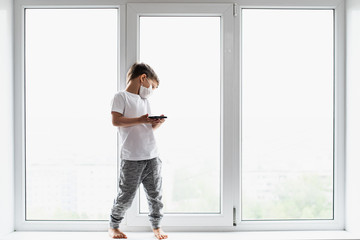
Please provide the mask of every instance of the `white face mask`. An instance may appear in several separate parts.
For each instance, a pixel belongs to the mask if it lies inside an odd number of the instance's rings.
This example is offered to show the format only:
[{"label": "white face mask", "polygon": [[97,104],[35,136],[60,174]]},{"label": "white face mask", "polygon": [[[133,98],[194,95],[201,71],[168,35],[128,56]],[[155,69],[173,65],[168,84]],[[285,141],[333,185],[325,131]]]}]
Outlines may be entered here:
[{"label": "white face mask", "polygon": [[141,85],[140,88],[140,89],[139,93],[140,97],[145,99],[152,95],[153,91],[152,85],[151,85],[149,81],[148,81],[150,85],[148,88],[145,87]]}]

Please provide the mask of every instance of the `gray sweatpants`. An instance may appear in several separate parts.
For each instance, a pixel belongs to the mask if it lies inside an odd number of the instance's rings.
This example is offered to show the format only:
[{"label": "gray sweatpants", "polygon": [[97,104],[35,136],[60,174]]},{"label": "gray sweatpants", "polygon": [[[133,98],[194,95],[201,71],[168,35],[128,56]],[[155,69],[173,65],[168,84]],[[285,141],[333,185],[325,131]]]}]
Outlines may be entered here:
[{"label": "gray sweatpants", "polygon": [[120,176],[119,183],[119,189],[117,197],[115,198],[110,217],[110,228],[119,228],[120,223],[124,217],[126,210],[130,207],[140,184],[142,183],[146,194],[149,206],[149,219],[153,228],[160,228],[160,222],[163,216],[161,212],[163,205],[161,201],[162,197],[162,186],[161,167],[162,163],[159,157],[151,159],[138,161],[121,160]]}]

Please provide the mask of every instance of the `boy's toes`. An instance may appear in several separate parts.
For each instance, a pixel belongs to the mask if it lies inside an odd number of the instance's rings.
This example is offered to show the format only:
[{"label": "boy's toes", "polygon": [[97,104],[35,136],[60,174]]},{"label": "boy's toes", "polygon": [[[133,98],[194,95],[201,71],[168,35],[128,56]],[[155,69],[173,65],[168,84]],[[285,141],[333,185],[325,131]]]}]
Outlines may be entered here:
[{"label": "boy's toes", "polygon": [[127,237],[123,232],[119,232],[121,233],[118,233],[116,238],[123,239],[127,239]]}]

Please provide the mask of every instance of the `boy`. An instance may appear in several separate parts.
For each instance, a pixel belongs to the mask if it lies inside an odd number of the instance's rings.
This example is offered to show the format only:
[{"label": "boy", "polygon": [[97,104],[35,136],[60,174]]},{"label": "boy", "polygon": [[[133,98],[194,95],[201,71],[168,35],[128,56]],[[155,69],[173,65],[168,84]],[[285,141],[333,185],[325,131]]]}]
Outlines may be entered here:
[{"label": "boy", "polygon": [[111,210],[109,234],[112,238],[127,238],[125,234],[119,230],[119,225],[126,211],[131,205],[139,185],[142,183],[147,196],[149,207],[149,217],[156,239],[165,239],[167,236],[160,227],[160,222],[163,216],[161,212],[163,205],[161,201],[162,197],[162,193],[161,162],[155,140],[153,130],[157,129],[166,120],[162,119],[151,119],[147,116],[151,112],[149,103],[147,99],[158,86],[159,82],[157,75],[151,67],[143,63],[134,63],[127,73],[127,86],[125,91],[121,91],[114,95],[111,109],[113,125],[117,127],[120,134],[121,150],[121,165],[119,185],[119,191]]}]

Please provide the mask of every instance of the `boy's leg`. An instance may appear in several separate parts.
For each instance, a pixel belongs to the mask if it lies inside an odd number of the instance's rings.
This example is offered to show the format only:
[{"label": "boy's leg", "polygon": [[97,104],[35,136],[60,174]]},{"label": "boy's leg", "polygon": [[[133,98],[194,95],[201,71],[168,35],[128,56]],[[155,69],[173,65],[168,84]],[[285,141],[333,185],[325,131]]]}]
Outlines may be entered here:
[{"label": "boy's leg", "polygon": [[161,201],[162,197],[162,186],[161,167],[162,163],[158,157],[149,161],[143,173],[143,178],[142,182],[144,187],[145,192],[147,196],[149,207],[149,219],[151,223],[153,229],[160,227],[160,222],[163,216],[162,212],[163,204]]},{"label": "boy's leg", "polygon": [[119,228],[120,223],[124,217],[126,211],[131,205],[134,198],[139,185],[141,182],[141,176],[143,172],[146,165],[145,161],[136,161],[122,160],[121,163],[120,175],[119,184],[119,190],[117,196],[114,200],[113,206],[111,210],[110,221],[110,228]]}]

